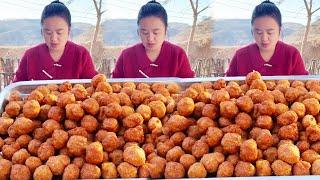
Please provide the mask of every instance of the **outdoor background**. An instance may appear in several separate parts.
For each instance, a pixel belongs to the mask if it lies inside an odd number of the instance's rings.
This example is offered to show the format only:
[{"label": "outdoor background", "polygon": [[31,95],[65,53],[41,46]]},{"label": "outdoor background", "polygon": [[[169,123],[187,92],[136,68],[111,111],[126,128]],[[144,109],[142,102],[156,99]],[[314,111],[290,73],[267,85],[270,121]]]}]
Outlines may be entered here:
[{"label": "outdoor background", "polygon": [[[222,76],[230,60],[237,49],[253,41],[250,22],[251,14],[255,6],[263,1],[260,0],[159,0],[167,10],[169,19],[168,40],[182,46],[187,52],[193,68],[199,76]],[[62,0],[70,9],[72,17],[72,27],[71,40],[87,47],[94,59],[96,67],[99,71],[109,75],[121,50],[141,41],[137,35],[137,25],[136,20],[139,9],[148,0]],[[20,59],[23,54],[24,50],[44,41],[40,32],[40,18],[42,10],[52,0],[0,0],[0,69],[1,75],[0,82],[2,87],[9,83]],[[313,74],[319,74],[320,50],[320,0],[278,0],[274,1],[281,10],[283,18],[283,25],[281,39],[286,42],[295,46],[300,50],[309,71]]]}]

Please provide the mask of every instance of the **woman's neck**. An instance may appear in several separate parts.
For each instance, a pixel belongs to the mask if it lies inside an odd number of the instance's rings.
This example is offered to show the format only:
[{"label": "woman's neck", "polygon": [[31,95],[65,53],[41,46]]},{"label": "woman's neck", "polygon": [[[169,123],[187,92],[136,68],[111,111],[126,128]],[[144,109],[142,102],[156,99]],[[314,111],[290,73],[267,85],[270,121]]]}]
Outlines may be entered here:
[{"label": "woman's neck", "polygon": [[261,56],[265,62],[269,62],[275,51],[275,49],[271,50],[264,50],[266,51],[260,50],[260,52]]},{"label": "woman's neck", "polygon": [[62,50],[49,50],[49,52],[52,58],[55,62],[58,62],[62,56],[64,51],[64,49]]},{"label": "woman's neck", "polygon": [[149,51],[146,51],[147,57],[151,60],[149,61],[155,62],[158,57],[160,53],[161,49],[157,50]]}]

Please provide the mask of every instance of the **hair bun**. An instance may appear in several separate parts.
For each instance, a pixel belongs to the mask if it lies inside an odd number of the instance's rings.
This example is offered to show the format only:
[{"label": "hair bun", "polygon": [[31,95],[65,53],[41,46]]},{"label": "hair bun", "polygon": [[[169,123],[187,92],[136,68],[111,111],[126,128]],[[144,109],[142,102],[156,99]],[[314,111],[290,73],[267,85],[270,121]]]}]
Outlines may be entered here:
[{"label": "hair bun", "polygon": [[264,3],[275,4],[269,0],[266,0],[261,3]]},{"label": "hair bun", "polygon": [[60,0],[55,0],[50,3],[51,4],[58,3],[59,4],[66,5],[64,3],[59,1]]},{"label": "hair bun", "polygon": [[162,5],[160,3],[155,0],[152,0],[147,3],[147,4],[152,3]]}]

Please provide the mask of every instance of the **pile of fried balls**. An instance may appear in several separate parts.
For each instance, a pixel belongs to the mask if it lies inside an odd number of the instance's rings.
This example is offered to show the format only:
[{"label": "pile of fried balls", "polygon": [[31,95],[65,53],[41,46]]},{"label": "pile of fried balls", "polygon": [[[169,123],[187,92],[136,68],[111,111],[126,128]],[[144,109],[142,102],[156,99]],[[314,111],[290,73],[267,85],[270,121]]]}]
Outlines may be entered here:
[{"label": "pile of fried balls", "polygon": [[63,179],[118,178],[193,178],[216,177],[273,176],[308,175],[320,175],[320,80],[262,80],[260,73],[253,71],[247,75],[243,81],[226,81],[222,79],[212,82],[198,82],[186,84],[171,82],[122,82],[109,82],[105,75],[99,74],[92,78],[91,83],[85,84],[72,84],[67,81],[61,84],[50,84],[37,87],[26,97],[16,90],[11,92],[0,118],[0,179],[24,180],[29,179],[41,180],[59,178]]}]

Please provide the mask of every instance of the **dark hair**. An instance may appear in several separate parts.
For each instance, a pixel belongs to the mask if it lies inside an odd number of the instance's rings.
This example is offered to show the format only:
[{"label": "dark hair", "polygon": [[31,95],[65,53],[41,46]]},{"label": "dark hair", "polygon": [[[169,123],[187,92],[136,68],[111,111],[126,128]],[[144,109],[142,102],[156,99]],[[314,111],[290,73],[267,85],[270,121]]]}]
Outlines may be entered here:
[{"label": "dark hair", "polygon": [[43,25],[44,20],[47,18],[54,16],[58,16],[64,19],[67,23],[70,28],[71,26],[71,15],[69,10],[63,3],[58,0],[55,0],[49,4],[43,9],[41,17],[41,25]]},{"label": "dark hair", "polygon": [[168,20],[167,13],[163,6],[158,2],[154,1],[156,0],[151,0],[153,1],[150,1],[141,7],[140,11],[139,11],[137,23],[139,25],[141,19],[145,18],[146,17],[153,16],[158,17],[162,20],[165,25],[166,29],[168,25]]},{"label": "dark hair", "polygon": [[282,22],[281,13],[277,6],[272,2],[269,1],[269,0],[265,0],[267,1],[264,1],[260,4],[256,6],[252,14],[251,25],[252,25],[255,19],[261,17],[265,16],[269,16],[273,18],[277,23],[279,26],[280,27],[282,26]]}]

